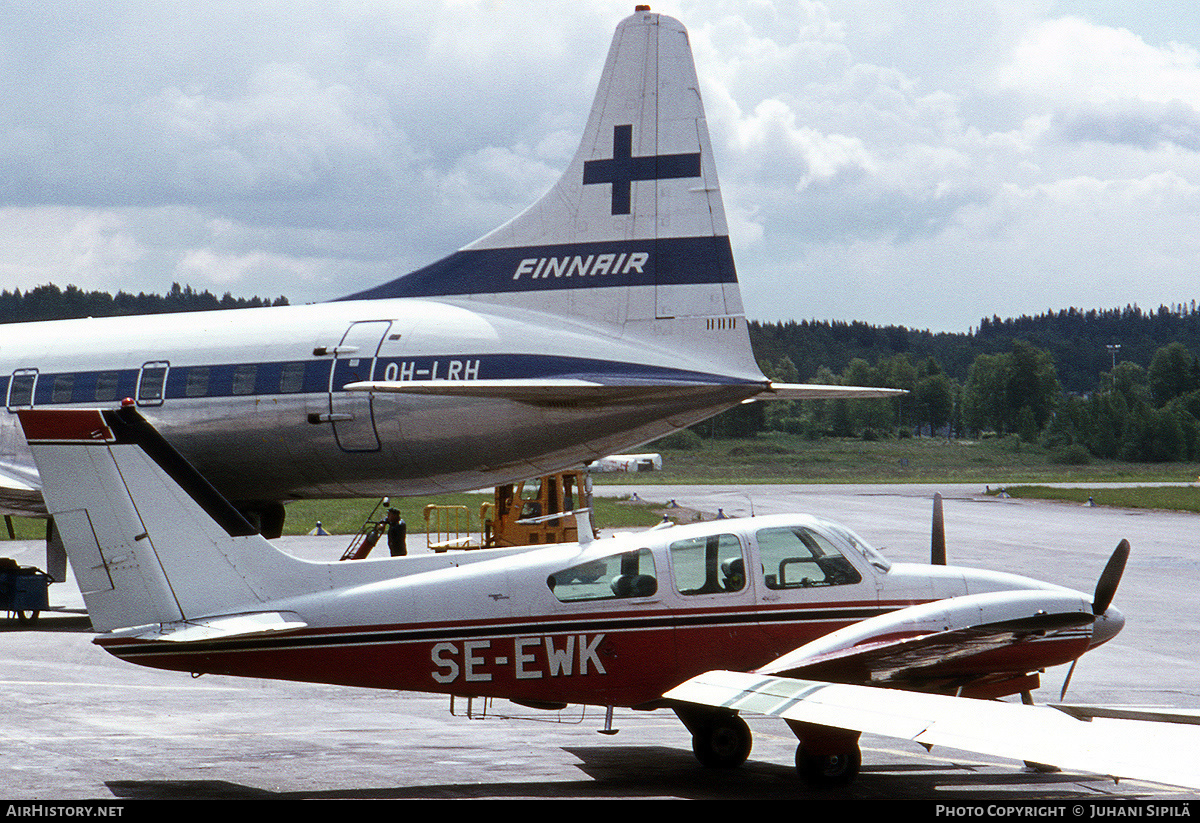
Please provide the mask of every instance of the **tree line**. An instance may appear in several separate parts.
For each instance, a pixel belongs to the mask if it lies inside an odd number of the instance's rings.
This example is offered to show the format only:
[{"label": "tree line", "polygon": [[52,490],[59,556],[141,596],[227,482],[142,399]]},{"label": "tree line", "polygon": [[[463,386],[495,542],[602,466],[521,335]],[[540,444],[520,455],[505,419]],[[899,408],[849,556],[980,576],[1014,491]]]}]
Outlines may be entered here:
[{"label": "tree line", "polygon": [[[767,431],[784,431],[816,439],[825,436],[875,438],[938,434],[947,437],[1017,436],[1027,443],[1039,442],[1070,459],[1102,458],[1146,462],[1200,459],[1200,314],[1194,300],[1147,312],[1134,305],[1108,310],[1071,309],[1010,319],[984,318],[977,329],[961,334],[835,321],[749,322],[751,341],[764,374],[777,381],[901,388],[909,393],[893,400],[782,401],[742,405],[692,428],[700,436],[751,437]],[[30,290],[0,291],[0,323],[58,319],[288,305],[287,299],[221,297],[174,283],[167,295],[110,293],[47,284]]]},{"label": "tree line", "polygon": [[771,429],[816,438],[827,436],[873,438],[937,434],[946,437],[1016,436],[1027,443],[1041,443],[1071,463],[1094,457],[1144,462],[1200,459],[1200,316],[1194,301],[1147,312],[1135,306],[1105,311],[1072,309],[1012,319],[984,318],[977,329],[965,334],[939,333],[865,324],[820,321],[750,324],[751,338],[763,372],[772,380],[899,388],[909,393],[891,401],[834,400],[753,404],[740,407],[693,428],[703,436],[752,436]]},{"label": "tree line", "polygon": [[19,289],[0,291],[0,323],[177,312],[287,305],[287,299],[281,296],[273,299],[259,298],[235,298],[227,291],[220,299],[208,291],[195,291],[190,287],[175,283],[166,295],[141,292],[135,295],[120,290],[115,296],[107,292],[83,290],[71,284],[64,289],[52,284],[39,286],[22,293]]}]

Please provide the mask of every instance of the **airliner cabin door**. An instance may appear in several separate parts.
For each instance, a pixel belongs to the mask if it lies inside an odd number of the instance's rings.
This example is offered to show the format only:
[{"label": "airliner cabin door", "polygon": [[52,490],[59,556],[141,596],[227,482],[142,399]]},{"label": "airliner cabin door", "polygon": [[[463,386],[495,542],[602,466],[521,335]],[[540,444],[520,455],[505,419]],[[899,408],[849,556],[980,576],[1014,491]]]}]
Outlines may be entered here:
[{"label": "airliner cabin door", "polygon": [[374,421],[372,394],[367,392],[346,392],[341,389],[346,384],[372,379],[378,350],[391,325],[391,321],[364,321],[351,324],[336,349],[330,384],[330,418],[339,447],[348,452],[366,452],[380,450],[380,443]]}]

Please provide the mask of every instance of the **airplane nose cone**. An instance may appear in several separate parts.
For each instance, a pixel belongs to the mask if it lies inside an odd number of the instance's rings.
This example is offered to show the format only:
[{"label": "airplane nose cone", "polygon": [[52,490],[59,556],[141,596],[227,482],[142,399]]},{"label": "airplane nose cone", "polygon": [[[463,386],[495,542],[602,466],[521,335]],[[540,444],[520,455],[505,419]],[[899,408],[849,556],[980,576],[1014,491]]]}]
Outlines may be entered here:
[{"label": "airplane nose cone", "polygon": [[1116,636],[1121,630],[1125,623],[1125,617],[1116,607],[1110,606],[1095,622],[1093,628],[1093,638],[1089,648],[1094,648],[1106,642]]}]

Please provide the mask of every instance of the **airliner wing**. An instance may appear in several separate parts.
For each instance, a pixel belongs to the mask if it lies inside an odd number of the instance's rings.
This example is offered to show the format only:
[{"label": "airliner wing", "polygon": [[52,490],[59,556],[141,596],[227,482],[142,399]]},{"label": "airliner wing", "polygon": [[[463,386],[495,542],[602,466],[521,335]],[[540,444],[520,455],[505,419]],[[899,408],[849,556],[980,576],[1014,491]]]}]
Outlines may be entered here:
[{"label": "airliner wing", "polygon": [[40,488],[36,472],[9,461],[0,461],[0,511],[22,514],[37,514],[44,513]]},{"label": "airliner wing", "polygon": [[989,755],[1048,764],[1067,769],[1200,789],[1200,730],[1196,726],[1103,717],[1093,713],[1094,720],[1080,719],[1050,706],[1033,706],[879,688],[724,671],[711,671],[689,680],[666,694],[669,699],[778,717],[801,722],[910,740],[926,746],[938,745]]}]

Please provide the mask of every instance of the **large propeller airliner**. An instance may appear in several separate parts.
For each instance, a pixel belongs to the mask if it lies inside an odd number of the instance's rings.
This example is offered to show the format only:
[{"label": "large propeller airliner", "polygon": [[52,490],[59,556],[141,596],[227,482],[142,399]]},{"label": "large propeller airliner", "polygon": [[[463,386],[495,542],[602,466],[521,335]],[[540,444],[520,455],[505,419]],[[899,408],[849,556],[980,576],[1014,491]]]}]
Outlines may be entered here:
[{"label": "large propeller airliner", "polygon": [[780,386],[765,379],[752,355],[706,120],[686,30],[678,22],[641,8],[617,29],[579,150],[553,189],[513,220],[443,260],[340,300],[311,305],[127,318],[101,318],[8,325],[0,338],[0,385],[8,412],[0,415],[0,511],[44,514],[41,482],[15,419],[18,409],[113,406],[127,397],[230,499],[270,536],[283,528],[283,502],[292,498],[419,494],[483,487],[547,474],[642,444],[750,399],[887,396],[888,391],[835,386]]}]

